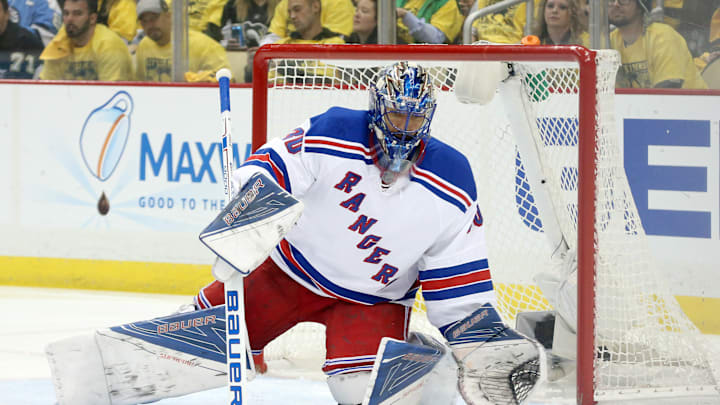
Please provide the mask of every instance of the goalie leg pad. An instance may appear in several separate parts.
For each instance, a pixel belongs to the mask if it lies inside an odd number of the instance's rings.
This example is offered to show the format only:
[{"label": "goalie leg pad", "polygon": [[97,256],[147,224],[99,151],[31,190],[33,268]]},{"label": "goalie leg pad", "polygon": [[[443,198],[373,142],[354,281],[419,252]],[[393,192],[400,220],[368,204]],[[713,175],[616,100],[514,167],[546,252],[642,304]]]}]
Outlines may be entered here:
[{"label": "goalie leg pad", "polygon": [[329,388],[334,398],[340,405],[353,404],[361,404],[363,400],[370,378],[370,372],[365,371],[353,373],[338,374],[328,377],[327,382]]},{"label": "goalie leg pad", "polygon": [[[227,383],[225,344],[225,311],[223,305],[211,309],[178,314],[99,330],[92,334],[73,337],[49,344],[46,349],[59,405],[130,405],[155,401],[222,386]],[[253,373],[249,369],[248,380],[252,379]]]},{"label": "goalie leg pad", "polygon": [[105,376],[105,371],[100,351],[97,345],[93,333],[79,336],[68,338],[48,344],[45,349],[46,356],[49,364],[58,405],[86,405],[90,404],[101,405],[111,405],[111,402]]}]

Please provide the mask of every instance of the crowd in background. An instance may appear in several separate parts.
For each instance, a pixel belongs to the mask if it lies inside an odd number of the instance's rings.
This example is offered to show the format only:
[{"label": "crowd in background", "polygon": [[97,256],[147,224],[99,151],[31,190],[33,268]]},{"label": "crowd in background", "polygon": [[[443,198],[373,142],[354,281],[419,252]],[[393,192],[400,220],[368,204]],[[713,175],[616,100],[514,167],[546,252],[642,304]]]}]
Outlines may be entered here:
[{"label": "crowd in background", "polygon": [[[15,79],[136,81],[172,81],[172,0],[0,0],[0,78]],[[190,82],[212,81],[217,70],[231,67],[229,53],[243,53],[248,68],[258,46],[269,43],[369,44],[378,42],[378,4],[376,0],[190,0],[188,7],[188,60],[184,80]],[[720,88],[720,0],[665,0],[661,10],[653,0],[608,0],[609,45],[620,52],[622,64],[618,77],[618,87],[651,88]],[[476,12],[501,0],[390,0],[395,2],[397,18],[396,43],[462,44],[464,20]],[[578,44],[589,47],[589,0],[535,0],[534,18],[531,29],[535,42],[547,45]],[[472,24],[472,39],[506,44],[521,43],[526,25],[526,2],[508,9],[476,19]],[[251,80],[251,70],[247,68],[234,80],[241,83]]]}]

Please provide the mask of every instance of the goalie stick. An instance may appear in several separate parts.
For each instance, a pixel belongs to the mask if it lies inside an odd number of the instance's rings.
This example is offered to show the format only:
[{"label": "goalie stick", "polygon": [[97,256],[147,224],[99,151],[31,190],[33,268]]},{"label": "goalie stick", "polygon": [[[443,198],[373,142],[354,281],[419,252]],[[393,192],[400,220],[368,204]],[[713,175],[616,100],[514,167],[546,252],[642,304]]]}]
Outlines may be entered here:
[{"label": "goalie stick", "polygon": [[[267,258],[272,248],[276,246],[299,218],[303,210],[303,204],[262,173],[251,176],[237,193],[233,189],[232,175],[234,159],[231,138],[229,91],[230,70],[222,69],[217,74],[220,92],[221,115],[224,129],[222,136],[223,158],[223,172],[227,202],[223,210],[200,234],[200,241],[218,255],[218,263],[214,266],[213,273],[216,278],[224,283],[226,308],[226,332],[229,404],[235,405],[244,403],[244,386],[247,379],[245,370],[246,358],[251,358],[250,349],[245,320],[243,278]],[[254,363],[249,361],[254,369]]]},{"label": "goalie stick", "polygon": [[[244,365],[246,361],[248,344],[247,333],[245,325],[243,279],[240,273],[231,275],[224,283],[226,308],[225,314],[226,320],[226,356],[228,376],[228,404],[242,404],[244,397],[243,388],[247,377]],[[233,185],[231,179],[234,161],[231,131],[229,88],[231,73],[229,69],[221,69],[215,74],[219,84],[221,118],[223,126],[223,132],[221,136],[224,187],[226,196],[226,202],[229,203],[233,195]]]}]

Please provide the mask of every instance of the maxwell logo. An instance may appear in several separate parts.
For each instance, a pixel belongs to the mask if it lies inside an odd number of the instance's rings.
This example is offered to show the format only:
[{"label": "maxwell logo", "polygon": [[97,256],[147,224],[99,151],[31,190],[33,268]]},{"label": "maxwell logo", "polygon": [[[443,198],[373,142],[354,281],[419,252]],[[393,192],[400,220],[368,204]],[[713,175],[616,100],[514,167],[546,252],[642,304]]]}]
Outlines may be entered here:
[{"label": "maxwell logo", "polygon": [[90,173],[101,181],[105,181],[111,176],[124,152],[130,129],[130,117],[133,107],[132,97],[126,91],[119,91],[104,104],[91,112],[86,119],[80,137],[80,148],[83,159]]},{"label": "maxwell logo", "polygon": [[[86,119],[80,135],[80,149],[83,160],[90,173],[99,180],[104,182],[112,175],[122,156],[127,142],[130,129],[130,117],[133,107],[132,97],[126,91],[119,91],[105,103],[91,112]],[[100,215],[106,215],[109,211],[109,201],[103,191],[97,205]]]}]

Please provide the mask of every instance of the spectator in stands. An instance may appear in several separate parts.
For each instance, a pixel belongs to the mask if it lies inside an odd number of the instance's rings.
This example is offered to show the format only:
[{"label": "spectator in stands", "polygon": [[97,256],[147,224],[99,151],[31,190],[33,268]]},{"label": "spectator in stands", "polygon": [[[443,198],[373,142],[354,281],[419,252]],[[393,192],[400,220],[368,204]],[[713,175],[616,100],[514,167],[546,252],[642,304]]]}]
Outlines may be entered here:
[{"label": "spectator in stands", "polygon": [[[519,43],[523,36],[526,23],[526,2],[519,5],[511,7],[509,9],[480,18],[473,23],[473,41],[482,40],[498,43],[511,44]],[[478,10],[495,4],[503,0],[478,0]],[[536,7],[538,2],[535,2]]]},{"label": "spectator in stands", "polygon": [[716,58],[720,49],[720,5],[714,12],[708,25],[707,30],[708,32],[707,45],[704,49],[704,52],[700,56],[695,58],[695,63],[698,70],[702,72],[705,68],[707,64]]},{"label": "spectator in stands", "polygon": [[396,12],[398,19],[397,35],[399,42],[412,43],[432,43],[436,44],[447,43],[453,43],[462,30],[463,18],[456,1],[420,0],[398,0]]},{"label": "spectator in stands", "polygon": [[581,21],[582,26],[586,28],[587,29],[589,29],[590,6],[590,0],[579,0],[579,4],[580,8],[579,17]]},{"label": "spectator in stands", "polygon": [[578,0],[541,0],[539,9],[543,10],[543,17],[535,20],[533,32],[540,40],[541,44],[553,45],[574,44],[589,46],[589,35],[585,26],[582,25],[582,21],[580,16],[581,12]]},{"label": "spectator in stands", "polygon": [[43,42],[43,44],[48,44],[57,33],[62,21],[61,13],[56,3],[53,3],[54,9],[47,0],[8,0],[9,12],[12,21],[17,23],[22,27],[36,34]]},{"label": "spectator in stands", "polygon": [[[321,21],[322,7],[321,0],[288,0],[287,3],[289,20],[295,28],[288,36],[276,42],[280,44],[340,44],[345,43],[341,35],[323,26]],[[301,62],[284,64],[280,62],[278,66],[278,76],[269,76],[289,82],[305,82],[309,80],[313,83],[320,83],[335,78],[336,74],[335,69],[319,62]]]},{"label": "spectator in stands", "polygon": [[280,0],[229,0],[225,5],[221,21],[223,26],[228,22],[234,24],[249,21],[255,23],[260,23],[269,27],[271,21],[274,15],[275,9]]},{"label": "spectator in stands", "polygon": [[[331,31],[346,36],[350,35],[352,28],[354,11],[354,7],[351,0],[321,0],[321,25]],[[261,41],[261,45],[277,42],[280,39],[289,37],[290,33],[296,30],[288,16],[289,12],[288,0],[281,0],[275,9],[275,13],[272,19],[268,35]]]},{"label": "spectator in stands", "polygon": [[461,13],[465,18],[473,11],[477,10],[477,0],[457,0],[458,7]]},{"label": "spectator in stands", "polygon": [[[139,43],[136,54],[136,79],[140,81],[152,81],[167,82],[172,81],[172,15],[168,5],[165,0],[139,0],[137,7],[138,18],[146,36]],[[222,68],[231,68],[225,50],[222,46],[207,35],[191,29],[188,33],[188,47],[189,51],[188,70],[184,75],[187,82],[210,82],[215,81],[215,73]]]},{"label": "spectator in stands", "polygon": [[[665,0],[662,9],[651,9],[652,21],[664,22],[672,26],[684,38],[691,53],[695,57],[701,55],[708,45],[708,32],[710,18],[718,5],[718,0]],[[659,1],[655,0],[652,6],[657,7]]]},{"label": "spectator in stands", "polygon": [[341,34],[337,33],[322,25],[321,19],[322,5],[321,0],[287,0],[287,11],[290,21],[295,28],[287,37],[281,39],[276,43],[310,43],[333,44],[341,44],[345,42]]},{"label": "spectator in stands", "polygon": [[[36,67],[35,63],[38,61],[38,57],[43,48],[43,44],[36,34],[22,27],[17,23],[10,21],[10,12],[8,0],[0,0],[0,79],[32,79]],[[17,63],[19,55],[19,63]]]},{"label": "spectator in stands", "polygon": [[99,0],[98,7],[98,12],[97,23],[105,25],[128,42],[131,42],[137,34],[138,24],[137,26],[136,0]]},{"label": "spectator in stands", "polygon": [[[458,8],[462,16],[463,22],[466,20],[470,13],[477,11],[477,0],[457,0]],[[455,39],[454,44],[463,44],[463,34],[464,24],[461,28],[461,32],[457,35]],[[477,30],[473,27],[473,33],[472,38],[477,38]]]},{"label": "spectator in stands", "polygon": [[684,39],[671,27],[663,23],[645,23],[646,14],[649,13],[650,0],[610,0],[608,10],[609,22],[618,28],[610,34],[611,46],[620,52],[622,64],[619,71],[617,83],[618,87],[649,88],[708,88],[695,67]]},{"label": "spectator in stands", "polygon": [[712,17],[709,29],[709,45],[707,51],[699,57],[700,63],[696,60],[696,64],[701,69],[703,78],[711,89],[720,89],[720,6],[715,11]]},{"label": "spectator in stands", "polygon": [[53,80],[89,80],[116,81],[131,80],[133,76],[131,57],[126,44],[118,35],[102,24],[97,24],[97,0],[65,0],[63,6],[63,27],[47,46],[39,58],[44,61],[44,67],[40,74],[40,79]]},{"label": "spectator in stands", "polygon": [[221,33],[223,11],[227,0],[193,0],[188,3],[188,20],[189,28],[204,33],[217,41],[222,40],[222,31]]},{"label": "spectator in stands", "polygon": [[[243,30],[244,42],[243,46],[250,48],[257,48],[262,38],[267,34],[270,23],[274,15],[276,7],[280,0],[229,0],[224,7],[221,23],[224,30],[234,24],[242,24]],[[230,46],[234,45],[235,40],[230,37],[229,42]]]},{"label": "spectator in stands", "polygon": [[349,43],[368,44],[378,44],[377,23],[377,4],[376,0],[360,0],[357,2],[355,14],[353,20],[353,31],[350,36],[345,41]]}]

